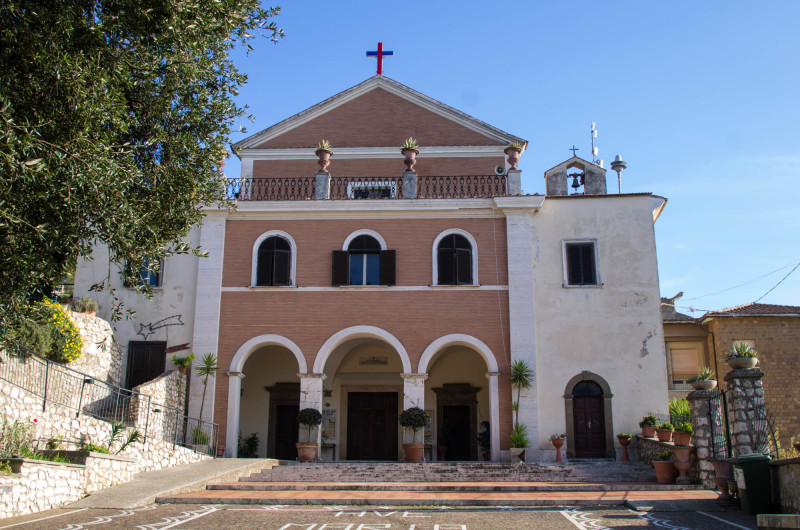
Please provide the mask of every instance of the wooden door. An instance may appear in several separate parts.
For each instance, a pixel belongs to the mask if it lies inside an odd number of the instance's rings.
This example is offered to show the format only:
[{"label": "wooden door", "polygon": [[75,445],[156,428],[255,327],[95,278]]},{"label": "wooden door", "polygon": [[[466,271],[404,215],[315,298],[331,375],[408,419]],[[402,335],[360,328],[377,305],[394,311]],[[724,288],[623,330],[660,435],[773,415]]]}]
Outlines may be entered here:
[{"label": "wooden door", "polygon": [[152,380],[164,373],[165,369],[166,349],[166,342],[130,342],[129,344],[126,385],[129,390],[141,384]]},{"label": "wooden door", "polygon": [[472,460],[471,455],[471,440],[470,407],[466,405],[457,405],[455,406],[442,406],[442,413],[443,414],[442,425],[444,430],[442,439],[446,441],[447,450],[444,457],[448,461],[461,461]]},{"label": "wooden door", "polygon": [[277,405],[275,408],[275,443],[274,458],[282,460],[295,460],[297,455],[295,443],[298,441],[298,434],[299,424],[297,420],[297,415],[299,411],[299,405]]},{"label": "wooden door", "polygon": [[347,460],[397,460],[398,456],[397,438],[398,434],[398,394],[394,392],[349,392],[348,396],[347,435]]},{"label": "wooden door", "polygon": [[603,398],[598,396],[590,396],[586,397],[573,397],[574,432],[574,445],[576,458],[601,458],[606,456],[606,440]]}]

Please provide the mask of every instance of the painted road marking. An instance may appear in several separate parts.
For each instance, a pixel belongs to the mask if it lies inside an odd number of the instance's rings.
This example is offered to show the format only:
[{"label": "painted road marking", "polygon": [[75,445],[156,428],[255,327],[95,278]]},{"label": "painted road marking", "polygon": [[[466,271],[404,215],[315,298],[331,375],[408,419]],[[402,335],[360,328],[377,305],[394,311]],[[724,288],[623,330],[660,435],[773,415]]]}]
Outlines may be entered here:
[{"label": "painted road marking", "polygon": [[42,521],[54,518],[72,514],[80,512],[88,509],[87,507],[82,509],[78,509],[71,511],[31,520],[24,522],[0,527],[0,530],[24,525],[28,524]]}]

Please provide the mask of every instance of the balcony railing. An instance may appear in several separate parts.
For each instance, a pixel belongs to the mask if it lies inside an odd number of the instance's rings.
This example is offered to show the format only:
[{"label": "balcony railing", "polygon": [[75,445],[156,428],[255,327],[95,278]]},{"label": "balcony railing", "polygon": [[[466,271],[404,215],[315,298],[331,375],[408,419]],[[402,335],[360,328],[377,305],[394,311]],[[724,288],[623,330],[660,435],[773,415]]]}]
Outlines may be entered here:
[{"label": "balcony railing", "polygon": [[288,201],[330,199],[335,200],[370,199],[449,199],[486,198],[509,195],[508,175],[426,176],[422,177],[412,176],[410,181],[407,173],[405,177],[322,177],[279,177],[230,180],[227,186],[226,195],[228,199],[247,201]]}]

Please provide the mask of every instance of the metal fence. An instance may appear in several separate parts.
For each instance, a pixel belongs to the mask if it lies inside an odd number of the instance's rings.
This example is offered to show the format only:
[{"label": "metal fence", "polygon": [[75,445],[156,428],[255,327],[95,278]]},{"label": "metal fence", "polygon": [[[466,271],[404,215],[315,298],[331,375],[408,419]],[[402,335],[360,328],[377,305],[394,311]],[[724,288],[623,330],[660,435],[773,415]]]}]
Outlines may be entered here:
[{"label": "metal fence", "polygon": [[480,198],[502,196],[507,195],[506,180],[506,175],[475,175],[473,176],[430,176],[418,178],[418,198]]},{"label": "metal fence", "polygon": [[264,178],[238,179],[229,181],[226,192],[226,198],[238,200],[259,201],[298,200],[312,200],[315,196],[315,177],[279,177],[275,178]]},{"label": "metal fence", "polygon": [[46,411],[48,406],[56,405],[75,411],[75,418],[84,415],[110,422],[119,422],[128,427],[139,430],[145,438],[161,439],[174,445],[191,446],[194,450],[214,455],[218,437],[218,425],[186,416],[181,410],[156,403],[148,395],[109,384],[40,356],[24,347],[17,348],[3,351],[0,355],[0,378],[40,398],[42,402],[42,412]]},{"label": "metal fence", "polygon": [[[714,459],[732,457],[732,444],[731,440],[732,432],[730,426],[732,420],[726,391],[718,388],[712,391],[712,396],[709,402],[709,423],[711,431],[711,454]],[[754,449],[756,453],[771,455],[776,458],[780,458],[780,450],[772,420],[771,415],[765,407],[758,407],[754,409],[756,415],[751,424],[755,435],[755,445]]]}]

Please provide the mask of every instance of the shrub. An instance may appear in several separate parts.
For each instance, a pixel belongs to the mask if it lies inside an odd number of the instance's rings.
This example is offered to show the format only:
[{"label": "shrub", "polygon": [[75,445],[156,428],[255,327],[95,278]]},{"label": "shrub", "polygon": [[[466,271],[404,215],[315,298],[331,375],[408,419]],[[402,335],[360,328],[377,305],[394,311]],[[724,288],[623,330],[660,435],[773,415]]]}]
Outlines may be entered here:
[{"label": "shrub", "polygon": [[298,412],[297,419],[299,424],[305,426],[307,430],[307,438],[310,442],[311,433],[311,429],[320,425],[322,421],[322,417],[321,412],[313,408],[305,408]]},{"label": "shrub", "polygon": [[175,354],[172,359],[174,365],[181,367],[189,367],[191,363],[195,356],[193,351],[189,356],[184,357],[180,357]]},{"label": "shrub", "polygon": [[111,454],[111,451],[105,447],[101,446],[91,443],[85,443],[81,445],[81,450],[105,454]]},{"label": "shrub", "polygon": [[238,457],[243,458],[257,458],[257,454],[259,442],[258,434],[254,432],[247,438],[245,440],[240,432],[238,443]]},{"label": "shrub", "polygon": [[659,430],[663,430],[674,431],[674,427],[670,422],[666,422],[661,424],[658,427]]},{"label": "shrub", "polygon": [[691,415],[689,403],[687,399],[680,399],[674,398],[670,400],[668,406],[670,416],[679,416],[688,417]]},{"label": "shrub", "polygon": [[98,309],[98,303],[94,300],[87,297],[83,297],[78,300],[74,305],[74,311],[83,313],[96,312]]},{"label": "shrub", "polygon": [[207,445],[210,439],[209,434],[202,430],[201,427],[197,426],[192,429],[192,445]]},{"label": "shrub", "polygon": [[625,439],[629,439],[633,438],[633,435],[629,433],[619,433],[618,435],[617,433],[617,438]]},{"label": "shrub", "polygon": [[403,411],[399,416],[399,423],[402,427],[411,428],[414,433],[430,424],[430,418],[425,411],[417,407],[412,407]]},{"label": "shrub", "polygon": [[16,420],[10,423],[4,413],[2,424],[0,427],[0,458],[9,458],[13,456],[26,456],[34,453],[35,424],[23,422]]},{"label": "shrub", "polygon": [[669,461],[671,458],[671,452],[669,451],[664,451],[666,452],[661,452],[655,453],[654,458],[654,460],[659,461]]},{"label": "shrub", "polygon": [[643,417],[642,421],[639,422],[639,427],[652,426],[657,426],[658,424],[657,418],[652,414],[649,415],[644,417]]},{"label": "shrub", "polygon": [[28,306],[19,335],[22,344],[51,360],[63,364],[76,360],[82,355],[82,341],[79,331],[70,318],[67,310],[49,300],[45,299]]},{"label": "shrub", "polygon": [[691,423],[687,422],[680,422],[675,425],[675,432],[684,433],[692,433],[693,429]]},{"label": "shrub", "polygon": [[525,448],[529,447],[529,441],[527,438],[527,428],[524,424],[520,424],[514,427],[510,435],[510,443],[512,448]]}]

